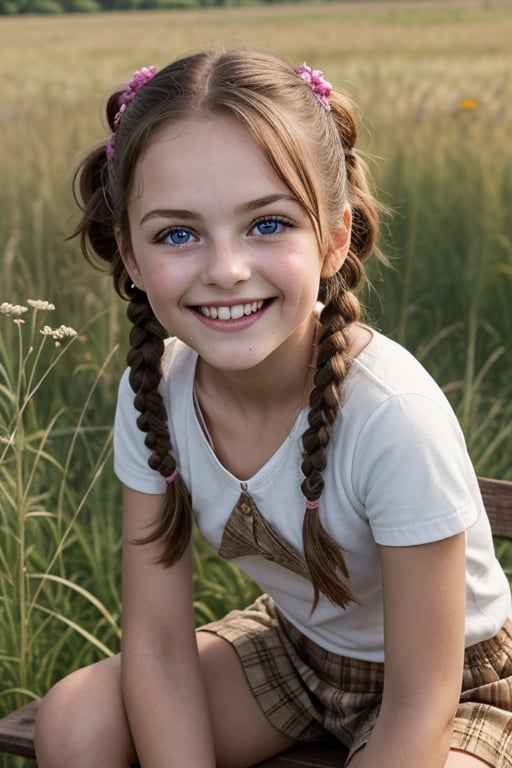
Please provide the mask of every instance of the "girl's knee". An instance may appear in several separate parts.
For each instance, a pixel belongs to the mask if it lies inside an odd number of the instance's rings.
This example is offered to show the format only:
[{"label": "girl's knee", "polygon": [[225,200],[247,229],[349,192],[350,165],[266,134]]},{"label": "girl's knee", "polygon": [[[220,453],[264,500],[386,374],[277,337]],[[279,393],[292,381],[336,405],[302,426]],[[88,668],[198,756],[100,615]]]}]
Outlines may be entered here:
[{"label": "girl's knee", "polygon": [[[78,670],[56,684],[41,701],[36,721],[35,734],[35,749],[40,768],[56,768],[63,766],[96,765],[95,755],[111,755],[111,766],[126,765],[132,747],[122,699],[118,659],[109,660]],[[114,756],[113,749],[119,753]]]},{"label": "girl's knee", "polygon": [[43,768],[64,765],[69,755],[80,748],[79,741],[84,738],[83,718],[80,714],[79,710],[85,703],[74,680],[73,674],[59,682],[48,692],[39,705],[35,727],[35,747],[38,763]]}]

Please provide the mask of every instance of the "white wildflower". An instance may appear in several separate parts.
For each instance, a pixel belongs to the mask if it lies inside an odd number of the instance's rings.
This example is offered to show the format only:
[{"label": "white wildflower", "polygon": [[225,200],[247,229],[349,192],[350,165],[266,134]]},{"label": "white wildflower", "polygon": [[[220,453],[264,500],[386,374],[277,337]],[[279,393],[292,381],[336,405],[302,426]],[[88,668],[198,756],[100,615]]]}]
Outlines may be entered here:
[{"label": "white wildflower", "polygon": [[27,304],[34,309],[44,311],[44,310],[51,311],[55,310],[55,305],[45,300],[38,300],[28,299]]},{"label": "white wildflower", "polygon": [[70,327],[62,325],[55,331],[59,334],[58,338],[72,338],[77,336],[77,331]]},{"label": "white wildflower", "polygon": [[10,316],[19,317],[28,311],[28,307],[20,305],[14,305],[7,302],[3,302],[0,306],[0,313]]},{"label": "white wildflower", "polygon": [[45,325],[41,330],[40,333],[45,336],[51,336],[55,341],[61,340],[65,338],[72,338],[77,335],[77,331],[70,327],[62,325],[55,329],[53,329],[49,326]]}]

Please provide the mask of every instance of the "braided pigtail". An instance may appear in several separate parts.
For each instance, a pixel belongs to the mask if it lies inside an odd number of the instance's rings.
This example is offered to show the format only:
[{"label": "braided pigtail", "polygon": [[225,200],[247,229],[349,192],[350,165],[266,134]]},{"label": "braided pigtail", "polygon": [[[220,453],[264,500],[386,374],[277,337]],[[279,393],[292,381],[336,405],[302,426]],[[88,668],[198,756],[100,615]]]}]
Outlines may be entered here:
[{"label": "braided pigtail", "polygon": [[[358,304],[352,300],[352,295],[340,290],[322,312],[320,319],[323,329],[319,342],[316,373],[314,379],[314,388],[310,396],[309,427],[302,436],[304,452],[301,468],[304,476],[301,489],[306,499],[306,508],[303,526],[303,536],[306,561],[315,592],[312,611],[317,605],[320,591],[331,600],[344,608],[351,602],[358,602],[346,583],[349,576],[341,549],[323,527],[319,514],[319,500],[324,488],[322,473],[327,464],[327,449],[334,423],[338,414],[341,398],[341,383],[345,379],[350,363],[346,351],[348,344],[346,327],[351,316],[355,321],[359,315]],[[340,283],[342,276],[336,275],[333,279]]]},{"label": "braided pigtail", "polygon": [[137,420],[138,429],[146,433],[145,444],[152,452],[148,460],[148,465],[167,480],[167,494],[161,516],[152,532],[136,543],[144,544],[162,540],[163,551],[157,562],[170,566],[180,558],[189,543],[192,530],[192,505],[189,491],[177,470],[173,455],[166,410],[158,388],[161,378],[161,362],[164,349],[164,340],[168,335],[153,313],[145,293],[135,288],[128,309],[128,316],[133,325],[130,335],[130,348],[127,359],[130,370],[130,383],[135,395],[134,405],[140,414]]},{"label": "braided pigtail", "polygon": [[[127,360],[130,369],[130,383],[135,395],[134,404],[139,413],[137,425],[145,434],[145,443],[151,452],[147,464],[166,479],[167,491],[162,511],[152,531],[136,543],[162,542],[162,553],[157,561],[168,567],[180,558],[189,543],[192,529],[192,507],[189,491],[177,471],[168,426],[166,409],[158,389],[162,374],[161,369],[164,341],[168,334],[156,318],[149,304],[146,293],[134,287],[118,247],[118,237],[128,250],[131,246],[128,209],[136,163],[149,132],[146,125],[137,130],[137,109],[130,106],[138,92],[155,75],[154,67],[137,72],[127,89],[120,89],[111,94],[106,105],[106,118],[111,131],[110,139],[90,151],[80,164],[74,177],[73,189],[82,217],[72,236],[79,236],[82,253],[91,264],[112,274],[115,289],[122,298],[129,301],[128,316],[133,325],[130,336],[131,345]],[[141,109],[150,124],[153,120],[146,109]],[[124,129],[124,136],[119,140],[119,129]],[[158,101],[163,101],[158,91]]]},{"label": "braided pigtail", "polygon": [[320,498],[324,489],[323,473],[327,464],[327,450],[333,427],[339,412],[342,396],[342,389],[351,361],[347,351],[350,343],[348,328],[359,319],[361,313],[359,301],[352,292],[364,275],[364,261],[376,248],[379,207],[369,187],[366,165],[354,147],[357,135],[355,116],[351,101],[342,94],[333,93],[330,99],[331,109],[327,119],[332,121],[338,138],[338,166],[344,170],[344,178],[339,181],[345,188],[345,197],[350,207],[352,220],[350,245],[347,256],[339,272],[332,277],[321,280],[319,298],[324,305],[320,318],[322,332],[319,342],[317,365],[308,418],[309,427],[303,435],[302,492],[306,499],[303,533],[305,556],[314,589],[314,611],[321,592],[344,609],[350,603],[359,601],[348,586],[349,573],[340,546],[326,531],[320,519]]}]

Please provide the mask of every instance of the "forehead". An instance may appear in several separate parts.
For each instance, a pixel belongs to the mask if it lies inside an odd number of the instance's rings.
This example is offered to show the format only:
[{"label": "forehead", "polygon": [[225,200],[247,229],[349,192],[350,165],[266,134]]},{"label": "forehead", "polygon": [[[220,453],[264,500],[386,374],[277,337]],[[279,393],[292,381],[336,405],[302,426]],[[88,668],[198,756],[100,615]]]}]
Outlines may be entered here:
[{"label": "forehead", "polygon": [[247,128],[231,117],[219,116],[210,116],[205,118],[182,121],[161,128],[152,138],[144,150],[135,169],[134,188],[136,196],[152,185],[172,182],[175,189],[192,194],[219,194],[229,186],[246,190],[249,194],[252,188],[259,189],[264,185],[289,193],[289,189],[273,169],[264,152]]}]

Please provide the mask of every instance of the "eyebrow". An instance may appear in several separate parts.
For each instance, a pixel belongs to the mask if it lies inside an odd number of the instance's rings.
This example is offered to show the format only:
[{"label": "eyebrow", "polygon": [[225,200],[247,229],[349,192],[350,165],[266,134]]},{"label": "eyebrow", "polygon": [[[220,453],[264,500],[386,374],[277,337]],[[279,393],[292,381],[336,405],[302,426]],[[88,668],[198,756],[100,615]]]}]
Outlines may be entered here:
[{"label": "eyebrow", "polygon": [[[272,194],[240,204],[235,209],[235,213],[244,213],[253,211],[281,201],[290,201],[298,204],[297,200],[294,196],[286,194]],[[159,208],[150,211],[143,216],[141,220],[141,224],[153,218],[172,218],[184,220],[193,220],[201,217],[198,213],[185,209],[165,209]]]},{"label": "eyebrow", "polygon": [[235,213],[242,213],[249,212],[256,209],[270,205],[277,202],[286,201],[290,201],[296,203],[298,202],[294,196],[287,194],[271,194],[239,205],[235,209]]}]

